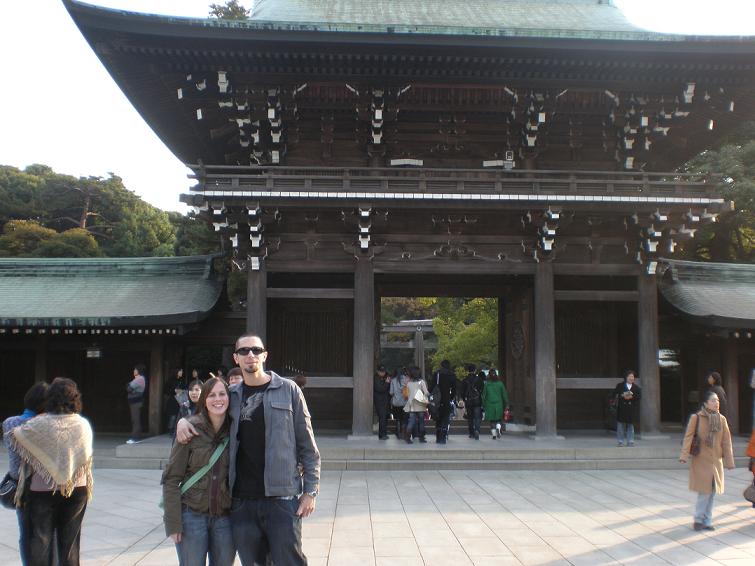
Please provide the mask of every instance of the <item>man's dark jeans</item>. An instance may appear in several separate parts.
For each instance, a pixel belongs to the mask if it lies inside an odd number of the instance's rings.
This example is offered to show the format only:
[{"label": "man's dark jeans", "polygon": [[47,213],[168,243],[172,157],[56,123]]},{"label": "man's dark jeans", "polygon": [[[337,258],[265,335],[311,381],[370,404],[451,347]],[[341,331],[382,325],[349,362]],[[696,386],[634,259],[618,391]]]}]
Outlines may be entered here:
[{"label": "man's dark jeans", "polygon": [[439,416],[436,425],[436,441],[444,442],[447,440],[450,423],[450,419],[451,409],[450,405],[441,405],[439,408]]},{"label": "man's dark jeans", "polygon": [[68,499],[59,493],[28,491],[27,498],[30,530],[29,535],[29,563],[33,566],[50,564],[53,547],[54,535],[57,535],[58,566],[79,566],[80,530],[87,504],[87,487],[77,487]]},{"label": "man's dark jeans", "polygon": [[381,402],[376,402],[374,406],[378,419],[378,434],[380,438],[386,437],[388,436],[387,425],[390,413],[389,405],[381,400]]},{"label": "man's dark jeans", "polygon": [[307,566],[307,560],[302,551],[301,532],[301,518],[296,515],[299,505],[298,498],[289,499],[268,498],[262,499],[245,499],[233,498],[231,518],[233,537],[242,566],[264,566],[268,547],[274,566]]},{"label": "man's dark jeans", "polygon": [[476,434],[479,435],[481,426],[482,414],[482,407],[478,406],[476,407],[466,407],[466,411],[467,415],[469,435],[472,436]]}]

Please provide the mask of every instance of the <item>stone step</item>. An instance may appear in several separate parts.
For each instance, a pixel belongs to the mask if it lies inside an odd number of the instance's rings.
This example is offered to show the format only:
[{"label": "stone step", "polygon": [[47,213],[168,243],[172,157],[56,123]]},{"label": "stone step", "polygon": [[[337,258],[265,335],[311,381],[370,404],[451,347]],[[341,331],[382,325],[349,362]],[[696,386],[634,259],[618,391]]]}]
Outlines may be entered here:
[{"label": "stone step", "polygon": [[[662,458],[637,458],[631,459],[569,460],[473,460],[433,459],[431,469],[454,470],[499,470],[518,471],[527,470],[550,471],[591,470],[630,470],[677,469],[681,466],[676,459]],[[391,460],[380,459],[376,460],[323,460],[322,470],[379,471],[412,471],[429,469],[428,459],[411,459]],[[738,467],[746,467],[749,458],[734,458]]]}]

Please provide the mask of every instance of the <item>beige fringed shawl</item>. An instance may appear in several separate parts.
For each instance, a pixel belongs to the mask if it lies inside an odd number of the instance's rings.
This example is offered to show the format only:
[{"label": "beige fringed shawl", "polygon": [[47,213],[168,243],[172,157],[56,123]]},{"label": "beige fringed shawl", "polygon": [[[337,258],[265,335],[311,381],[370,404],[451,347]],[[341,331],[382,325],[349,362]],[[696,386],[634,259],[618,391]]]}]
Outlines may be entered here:
[{"label": "beige fringed shawl", "polygon": [[86,482],[88,499],[91,499],[93,486],[92,468],[93,444],[93,434],[89,422],[78,414],[43,414],[30,420],[9,432],[11,446],[17,451],[22,461],[16,497],[16,505],[20,504],[23,493],[33,473],[39,475],[42,480],[55,486],[53,492],[58,491],[65,497],[69,497],[75,487],[84,478]]}]

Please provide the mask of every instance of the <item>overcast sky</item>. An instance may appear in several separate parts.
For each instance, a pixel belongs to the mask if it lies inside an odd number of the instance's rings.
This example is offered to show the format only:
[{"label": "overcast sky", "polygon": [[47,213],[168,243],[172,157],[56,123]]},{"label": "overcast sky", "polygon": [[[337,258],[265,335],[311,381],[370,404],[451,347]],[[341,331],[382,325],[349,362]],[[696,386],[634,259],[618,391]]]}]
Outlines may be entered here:
[{"label": "overcast sky", "polygon": [[[189,171],[164,146],[136,112],[109,76],[68,15],[60,0],[0,0],[0,51],[2,55],[3,77],[0,92],[0,164],[22,168],[35,162],[51,166],[55,171],[76,176],[117,174],[123,178],[125,185],[151,203],[166,210],[184,210],[177,197],[193,184],[185,177]],[[755,0],[614,0],[634,23],[656,31],[693,34],[755,35]],[[206,17],[211,0],[90,0],[93,4],[135,11],[197,17]],[[253,0],[242,0],[243,5],[250,8]]]}]

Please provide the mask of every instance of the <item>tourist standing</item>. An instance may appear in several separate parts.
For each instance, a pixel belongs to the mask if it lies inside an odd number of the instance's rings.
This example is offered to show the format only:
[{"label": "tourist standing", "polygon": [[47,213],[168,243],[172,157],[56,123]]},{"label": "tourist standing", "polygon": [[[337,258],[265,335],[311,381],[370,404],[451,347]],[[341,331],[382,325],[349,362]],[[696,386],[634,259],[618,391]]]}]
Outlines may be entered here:
[{"label": "tourist standing", "polygon": [[228,386],[232,386],[243,382],[243,374],[240,368],[234,367],[229,370],[228,375]]},{"label": "tourist standing", "polygon": [[408,398],[405,405],[404,410],[408,414],[405,439],[408,444],[413,444],[412,437],[419,438],[420,443],[426,443],[425,432],[425,414],[427,409],[429,398],[429,391],[418,367],[414,366],[409,369],[410,380],[407,382],[408,394]]},{"label": "tourist standing", "polygon": [[178,369],[174,372],[176,376],[172,386],[167,389],[167,397],[165,405],[166,422],[168,433],[175,434],[175,427],[180,411],[180,406],[183,401],[181,396],[186,394],[183,382],[183,369]]},{"label": "tourist standing", "polygon": [[730,431],[726,419],[719,411],[719,399],[714,391],[705,391],[702,409],[690,417],[686,430],[679,459],[681,463],[686,463],[691,458],[689,469],[689,489],[698,493],[695,509],[693,526],[694,530],[715,530],[712,521],[712,512],[715,493],[724,494],[724,467],[731,470],[735,467]]},{"label": "tourist standing", "polygon": [[[243,383],[230,388],[230,402],[229,415],[231,419],[229,480],[232,497],[231,521],[234,543],[243,566],[264,564],[267,552],[276,566],[304,566],[307,562],[302,550],[302,519],[314,512],[320,477],[320,456],[313,434],[309,410],[301,390],[294,382],[264,369],[267,353],[260,336],[245,333],[235,343],[234,360],[243,371]],[[182,419],[177,426],[177,441],[188,443],[197,432],[188,420]]]},{"label": "tourist standing", "polygon": [[403,437],[406,426],[407,414],[404,410],[407,401],[408,393],[408,389],[407,384],[409,380],[406,368],[402,368],[396,377],[391,380],[390,388],[391,404],[391,412],[396,422],[396,436],[399,440]]},{"label": "tourist standing", "polygon": [[127,443],[131,444],[141,439],[141,410],[143,405],[146,387],[146,376],[145,378],[146,367],[142,364],[137,364],[133,369],[133,378],[127,385],[127,399],[129,407],[131,422],[131,433]]},{"label": "tourist standing", "polygon": [[388,440],[387,423],[390,412],[390,390],[391,378],[387,374],[385,366],[380,365],[377,369],[373,382],[373,404],[378,420],[378,435],[380,440]]},{"label": "tourist standing", "polygon": [[235,550],[230,519],[231,497],[229,485],[229,443],[230,421],[228,416],[229,398],[229,388],[221,378],[216,377],[208,380],[203,386],[198,402],[199,411],[188,419],[199,435],[188,444],[174,443],[169,462],[162,475],[165,532],[174,542],[181,566],[204,566],[207,558],[215,566],[231,566],[235,558]]},{"label": "tourist standing", "polygon": [[179,413],[181,418],[186,418],[196,414],[198,410],[198,403],[201,393],[203,385],[202,381],[197,379],[191,382],[188,387],[188,394],[186,400],[180,404],[180,411]]},{"label": "tourist standing", "polygon": [[[11,444],[9,432],[44,411],[45,405],[45,397],[48,386],[47,382],[37,382],[27,391],[24,397],[24,410],[22,414],[6,418],[2,423],[3,441],[8,451],[9,463],[8,475],[18,482],[21,459],[18,453]],[[28,515],[24,507],[20,506],[16,508],[17,519],[19,527],[19,549],[21,562],[24,566],[28,566],[28,536],[29,532]]]},{"label": "tourist standing", "polygon": [[476,368],[474,364],[467,365],[467,376],[463,381],[461,387],[461,394],[464,401],[465,410],[468,422],[468,426],[469,438],[473,438],[479,440],[482,416],[482,392],[484,388],[484,383],[482,379],[476,372]]},{"label": "tourist standing", "polygon": [[448,432],[450,424],[450,418],[453,408],[452,404],[456,394],[456,375],[450,368],[450,362],[447,360],[443,360],[440,367],[435,374],[435,386],[439,387],[440,391],[440,402],[438,406],[438,412],[436,424],[436,443],[441,444],[446,444],[448,437]]},{"label": "tourist standing", "polygon": [[57,542],[58,566],[78,566],[81,526],[88,501],[92,496],[93,482],[92,474],[93,436],[89,422],[81,416],[81,396],[74,381],[64,378],[55,378],[47,390],[45,406],[46,413],[31,419],[10,431],[10,443],[21,459],[16,499],[17,504],[23,501],[28,517],[29,532],[28,543],[28,561],[32,566],[46,566],[52,562],[53,541]]},{"label": "tourist standing", "polygon": [[639,387],[635,383],[636,373],[632,370],[627,370],[624,374],[623,381],[616,386],[614,390],[614,395],[616,399],[617,415],[616,430],[617,444],[620,448],[625,444],[630,447],[634,446],[634,425],[640,405],[641,391]]},{"label": "tourist standing", "polygon": [[722,379],[720,373],[711,370],[706,377],[706,382],[709,387],[705,390],[714,392],[718,396],[720,407],[719,412],[724,416],[728,418],[728,400],[725,392],[722,386]]},{"label": "tourist standing", "polygon": [[486,418],[489,422],[491,427],[491,436],[495,441],[501,438],[502,421],[505,408],[507,408],[509,404],[508,394],[504,385],[495,369],[490,369],[482,393],[482,401]]}]

